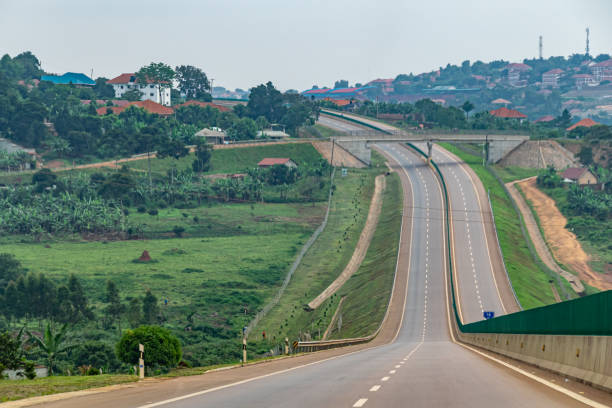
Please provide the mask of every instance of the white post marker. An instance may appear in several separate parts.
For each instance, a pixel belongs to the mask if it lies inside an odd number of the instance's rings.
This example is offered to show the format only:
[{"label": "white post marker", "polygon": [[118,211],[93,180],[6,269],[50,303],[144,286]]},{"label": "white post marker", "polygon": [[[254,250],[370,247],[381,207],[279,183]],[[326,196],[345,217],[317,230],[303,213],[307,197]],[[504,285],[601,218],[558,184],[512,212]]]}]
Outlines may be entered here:
[{"label": "white post marker", "polygon": [[289,341],[288,337],[285,337],[285,355],[288,355],[289,353]]},{"label": "white post marker", "polygon": [[144,366],[144,361],[143,357],[144,351],[144,346],[143,344],[139,344],[139,350],[140,354],[139,361],[139,377],[140,379],[144,379],[145,375]]}]

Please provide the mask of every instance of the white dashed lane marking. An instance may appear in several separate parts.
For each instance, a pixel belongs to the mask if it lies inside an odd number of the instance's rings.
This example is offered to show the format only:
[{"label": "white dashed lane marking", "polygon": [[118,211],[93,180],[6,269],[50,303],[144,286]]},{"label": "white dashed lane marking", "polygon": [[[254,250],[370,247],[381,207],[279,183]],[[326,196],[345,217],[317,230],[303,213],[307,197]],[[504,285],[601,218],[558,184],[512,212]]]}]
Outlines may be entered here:
[{"label": "white dashed lane marking", "polygon": [[379,390],[381,387],[381,385],[375,385],[371,387],[369,391],[371,392],[375,392]]},{"label": "white dashed lane marking", "polygon": [[368,399],[366,398],[361,398],[352,406],[357,408],[362,407],[363,407],[365,403],[366,403]]}]

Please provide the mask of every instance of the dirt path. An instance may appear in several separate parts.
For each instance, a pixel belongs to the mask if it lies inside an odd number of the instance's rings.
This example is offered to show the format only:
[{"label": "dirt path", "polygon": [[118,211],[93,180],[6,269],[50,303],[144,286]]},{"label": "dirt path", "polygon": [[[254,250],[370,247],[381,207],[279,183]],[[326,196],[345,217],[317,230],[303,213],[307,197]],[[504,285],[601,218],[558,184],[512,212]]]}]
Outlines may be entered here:
[{"label": "dirt path", "polygon": [[[602,290],[612,289],[612,276],[595,272],[588,264],[590,257],[585,253],[575,235],[565,228],[567,220],[558,209],[554,201],[536,187],[536,178],[532,177],[518,182],[527,200],[529,200],[538,216],[545,237],[554,257],[561,263],[567,266],[577,273],[580,279],[589,285]],[[527,226],[538,229],[534,219],[532,222],[526,222]],[[545,243],[536,245],[536,241],[530,231],[536,250]],[[550,269],[556,270],[561,269],[558,267]],[[545,257],[541,256],[543,262]]]},{"label": "dirt path", "polygon": [[[366,165],[346,150],[337,144],[335,144],[333,154],[333,165],[336,166],[356,168],[364,168]],[[317,142],[312,142],[312,144],[315,148],[327,161],[331,163],[332,147],[332,142],[319,141]]]},{"label": "dirt path", "polygon": [[341,288],[358,269],[364,259],[377,226],[382,206],[382,193],[385,187],[385,175],[380,175],[375,178],[375,187],[365,225],[362,231],[352,256],[342,273],[320,294],[308,304],[308,307],[313,310],[320,306],[323,302]]},{"label": "dirt path", "polygon": [[524,182],[532,178],[518,180],[505,184],[523,217],[530,238],[533,243],[537,253],[540,258],[548,268],[557,273],[570,283],[570,285],[576,293],[584,293],[584,288],[582,282],[569,272],[564,270],[557,264],[552,255],[542,236],[532,212],[522,196],[515,186],[516,183]]}]

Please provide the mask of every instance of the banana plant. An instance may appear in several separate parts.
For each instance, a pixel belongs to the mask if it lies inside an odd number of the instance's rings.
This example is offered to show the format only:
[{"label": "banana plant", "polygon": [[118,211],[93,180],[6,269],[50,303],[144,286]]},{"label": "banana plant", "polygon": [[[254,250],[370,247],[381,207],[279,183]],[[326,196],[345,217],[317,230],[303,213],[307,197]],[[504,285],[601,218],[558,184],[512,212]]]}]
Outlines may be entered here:
[{"label": "banana plant", "polygon": [[42,352],[46,355],[47,365],[49,372],[49,376],[53,376],[53,368],[57,355],[61,353],[69,350],[76,345],[66,345],[62,344],[66,341],[66,336],[69,327],[68,324],[64,324],[57,333],[53,333],[50,323],[47,323],[43,337],[38,337],[27,331],[29,337],[31,342],[40,348]]}]

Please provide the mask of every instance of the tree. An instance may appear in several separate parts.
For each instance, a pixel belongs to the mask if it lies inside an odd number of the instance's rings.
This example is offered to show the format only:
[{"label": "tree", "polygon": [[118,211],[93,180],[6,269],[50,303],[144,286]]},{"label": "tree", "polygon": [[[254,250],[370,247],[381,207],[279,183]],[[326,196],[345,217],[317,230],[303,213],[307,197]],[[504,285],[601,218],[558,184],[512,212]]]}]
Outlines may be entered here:
[{"label": "tree", "polygon": [[571,124],[572,119],[571,115],[567,109],[564,109],[561,115],[555,119],[555,122],[557,126],[563,129],[567,129]]},{"label": "tree", "polygon": [[129,303],[126,314],[128,321],[133,328],[142,322],[141,303],[140,299],[136,298],[132,298]]},{"label": "tree", "polygon": [[96,84],[93,86],[93,90],[98,98],[102,99],[113,98],[115,97],[115,94],[113,86],[107,83],[109,79],[102,77],[100,77],[95,80]]},{"label": "tree", "polygon": [[593,152],[591,147],[589,146],[582,146],[582,147],[578,154],[578,157],[581,163],[587,166],[592,164],[593,162]]},{"label": "tree", "polygon": [[181,358],[182,354],[181,345],[178,339],[166,329],[158,326],[141,326],[133,330],[127,330],[119,341],[116,346],[116,353],[120,360],[127,364],[133,365],[138,363],[139,357],[139,344],[144,344],[144,361],[146,366],[150,367],[159,366],[169,368],[176,367]]},{"label": "tree", "polygon": [[267,83],[251,88],[249,99],[247,106],[250,118],[256,118],[263,115],[270,123],[278,123],[285,113],[286,109],[284,103],[283,95],[274,86],[271,81]]},{"label": "tree", "polygon": [[0,373],[6,369],[16,369],[20,367],[22,363],[23,350],[21,348],[21,343],[18,339],[13,337],[9,332],[0,332]]},{"label": "tree", "polygon": [[108,279],[106,287],[106,296],[105,300],[107,304],[105,311],[108,318],[112,321],[116,323],[118,322],[118,328],[121,332],[121,317],[125,311],[125,305],[122,304],[118,288],[114,282]]},{"label": "tree", "polygon": [[43,337],[38,337],[27,331],[27,333],[33,343],[40,348],[40,349],[46,356],[49,375],[52,376],[53,372],[54,364],[58,354],[69,350],[74,346],[62,344],[66,341],[66,336],[69,328],[68,323],[64,324],[57,333],[53,333],[50,323],[47,323]]},{"label": "tree", "polygon": [[81,320],[90,320],[94,318],[93,312],[91,310],[88,306],[88,302],[81,284],[75,274],[71,274],[68,283],[69,299],[72,309],[72,315],[71,322],[77,322]]},{"label": "tree", "polygon": [[[461,107],[462,109],[466,114],[466,118],[469,118],[469,112],[473,110],[474,109],[474,105],[468,100],[466,100],[462,105]],[[469,67],[469,61],[467,61],[468,65]]]},{"label": "tree", "polygon": [[334,89],[341,88],[348,88],[349,86],[349,82],[346,80],[336,80],[334,84]]},{"label": "tree", "polygon": [[160,62],[161,63],[151,63],[148,65],[141,68],[136,74],[137,82],[141,84],[145,84],[150,83],[159,84],[162,92],[164,88],[172,88],[172,83],[176,75],[175,71],[170,66]]},{"label": "tree", "polygon": [[208,171],[210,168],[210,161],[212,154],[212,147],[204,141],[200,139],[196,139],[195,155],[196,157],[192,163],[192,167],[193,171],[199,173]]},{"label": "tree", "polygon": [[109,370],[119,368],[119,362],[114,351],[113,347],[100,341],[87,341],[76,346],[69,351],[69,358],[75,366],[90,366],[96,368],[105,368],[107,372]]},{"label": "tree", "polygon": [[139,90],[134,88],[125,92],[121,97],[121,99],[131,101],[139,101],[142,99],[143,93]]},{"label": "tree", "polygon": [[228,136],[233,140],[245,140],[254,139],[257,134],[257,126],[254,120],[250,118],[246,117],[245,118],[241,118],[235,121],[233,125],[227,131]]},{"label": "tree", "polygon": [[49,148],[61,158],[72,151],[70,144],[67,140],[60,137],[51,137],[46,143]]},{"label": "tree", "polygon": [[0,253],[0,294],[2,294],[10,281],[15,281],[27,271],[22,267],[22,266],[19,260],[17,260],[13,254],[5,253]]},{"label": "tree", "polygon": [[157,298],[152,294],[150,290],[147,290],[142,304],[142,314],[144,322],[150,324],[157,322],[159,315],[159,308],[157,304]]},{"label": "tree", "polygon": [[206,101],[210,101],[212,99],[208,91],[210,91],[210,84],[206,75],[202,70],[196,67],[187,65],[176,66],[176,78],[179,90],[184,94],[187,99],[198,99]]}]

